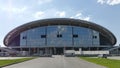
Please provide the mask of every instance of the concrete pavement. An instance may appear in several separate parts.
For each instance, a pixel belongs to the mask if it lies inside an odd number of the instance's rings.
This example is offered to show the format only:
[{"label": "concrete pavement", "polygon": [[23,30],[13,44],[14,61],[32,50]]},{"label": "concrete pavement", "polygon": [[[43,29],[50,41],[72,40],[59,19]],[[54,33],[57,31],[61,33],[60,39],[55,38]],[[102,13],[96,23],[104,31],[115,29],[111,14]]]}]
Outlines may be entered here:
[{"label": "concrete pavement", "polygon": [[42,57],[28,61],[16,64],[10,66],[2,67],[5,68],[105,68],[105,67],[94,64],[83,60],[76,57],[66,57],[62,56],[58,55],[60,56],[57,55],[56,56],[50,57]]}]

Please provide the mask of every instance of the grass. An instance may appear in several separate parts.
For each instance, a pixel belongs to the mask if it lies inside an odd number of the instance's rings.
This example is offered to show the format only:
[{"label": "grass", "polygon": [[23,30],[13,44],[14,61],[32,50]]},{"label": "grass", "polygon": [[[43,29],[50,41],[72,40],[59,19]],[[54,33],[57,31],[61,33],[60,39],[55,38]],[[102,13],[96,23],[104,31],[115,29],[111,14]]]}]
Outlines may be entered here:
[{"label": "grass", "polygon": [[85,60],[91,62],[104,66],[108,68],[120,68],[120,60],[107,59],[103,58],[96,58],[84,57],[80,57],[80,58]]},{"label": "grass", "polygon": [[21,58],[19,59],[12,59],[8,60],[10,59],[4,60],[0,60],[0,67],[8,66],[9,65],[18,63],[22,62],[33,59],[35,58]]}]

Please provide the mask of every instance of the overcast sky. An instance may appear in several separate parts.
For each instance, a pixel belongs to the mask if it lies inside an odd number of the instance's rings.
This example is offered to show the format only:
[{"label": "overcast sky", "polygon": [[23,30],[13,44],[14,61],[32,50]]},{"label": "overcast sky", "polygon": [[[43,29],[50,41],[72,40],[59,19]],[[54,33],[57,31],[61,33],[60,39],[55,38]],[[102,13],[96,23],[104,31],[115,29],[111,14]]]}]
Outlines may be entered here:
[{"label": "overcast sky", "polygon": [[112,32],[116,37],[117,39],[117,43],[116,45],[120,44],[120,0],[0,0],[0,45],[3,46],[4,46],[3,41],[4,38],[7,33],[16,27],[17,27],[25,23],[27,23],[31,21],[42,19],[51,18],[72,18],[81,19],[93,22],[102,26],[106,28]]}]

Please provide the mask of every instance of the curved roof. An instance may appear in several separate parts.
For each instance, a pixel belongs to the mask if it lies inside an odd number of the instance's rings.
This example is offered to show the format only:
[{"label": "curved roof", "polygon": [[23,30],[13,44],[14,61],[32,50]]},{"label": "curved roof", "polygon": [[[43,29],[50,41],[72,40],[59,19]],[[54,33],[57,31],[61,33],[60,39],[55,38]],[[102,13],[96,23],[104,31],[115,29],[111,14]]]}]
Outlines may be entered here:
[{"label": "curved roof", "polygon": [[115,37],[110,31],[103,27],[97,24],[91,22],[78,19],[64,18],[55,18],[51,19],[46,19],[34,21],[30,22],[26,24],[24,24],[14,29],[8,33],[4,39],[4,43],[7,47],[9,43],[17,36],[22,32],[26,30],[32,29],[33,28],[45,26],[56,25],[67,25],[76,26],[88,28],[95,30],[99,32],[107,38],[109,39],[110,42],[111,40],[112,45],[116,44],[116,38]]}]

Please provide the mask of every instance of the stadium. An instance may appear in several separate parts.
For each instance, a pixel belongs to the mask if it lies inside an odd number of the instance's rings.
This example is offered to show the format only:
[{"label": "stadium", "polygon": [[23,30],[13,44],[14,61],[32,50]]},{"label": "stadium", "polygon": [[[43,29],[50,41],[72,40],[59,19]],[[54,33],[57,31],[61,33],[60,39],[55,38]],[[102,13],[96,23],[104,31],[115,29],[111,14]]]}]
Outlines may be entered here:
[{"label": "stadium", "polygon": [[6,47],[11,48],[17,51],[23,51],[29,55],[43,55],[47,54],[58,55],[66,53],[64,52],[68,50],[80,51],[78,50],[87,51],[103,51],[113,47],[116,43],[116,38],[112,32],[111,32],[107,29],[99,25],[92,22],[82,20],[78,19],[64,18],[53,18],[51,19],[46,19],[34,21],[24,24],[14,29],[8,33],[4,39],[4,43]]}]

